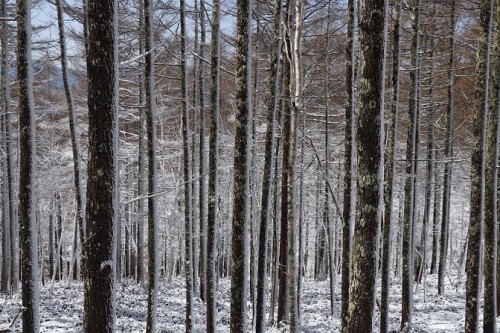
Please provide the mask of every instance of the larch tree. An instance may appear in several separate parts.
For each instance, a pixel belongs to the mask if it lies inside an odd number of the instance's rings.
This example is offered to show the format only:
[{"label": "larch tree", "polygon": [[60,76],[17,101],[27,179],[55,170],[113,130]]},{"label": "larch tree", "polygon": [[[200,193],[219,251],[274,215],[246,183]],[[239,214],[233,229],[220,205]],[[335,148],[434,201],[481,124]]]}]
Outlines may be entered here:
[{"label": "larch tree", "polygon": [[219,71],[220,39],[220,0],[213,0],[212,9],[211,57],[210,90],[210,126],[209,149],[208,191],[207,241],[206,254],[206,315],[207,333],[216,333],[216,262],[217,228],[218,194],[219,138],[219,89],[220,75]]},{"label": "larch tree", "polygon": [[[7,48],[8,40],[8,25],[6,20],[2,20],[1,24],[0,41],[0,46],[2,50],[1,70],[2,108],[1,112],[2,122],[2,149],[4,149],[4,157],[2,160],[2,172],[3,176],[2,187],[2,277],[0,290],[4,293],[8,293],[10,289],[13,293],[17,292],[18,268],[16,239],[17,220],[14,216],[12,184],[13,178],[11,147],[11,138],[10,131],[11,127],[10,120],[10,105],[11,101],[10,94],[10,82],[7,69],[9,65]],[[0,16],[7,18],[7,5],[6,0],[2,0],[0,4]]]},{"label": "larch tree", "polygon": [[[57,14],[58,18],[59,40],[62,75],[67,106],[70,133],[73,158],[73,176],[76,206],[76,221],[80,238],[81,249],[83,250],[85,239],[85,207],[82,180],[81,177],[81,157],[79,139],[76,124],[76,119],[73,95],[69,82],[68,75],[68,70],[66,48],[66,37],[64,23],[63,6],[61,0],[56,0]],[[84,267],[85,255],[82,250],[81,254],[82,262],[82,268]]]},{"label": "larch tree", "polygon": [[345,78],[346,105],[345,120],[344,149],[344,180],[343,187],[342,236],[342,257],[341,280],[341,326],[342,332],[347,326],[349,311],[349,296],[350,274],[351,238],[352,204],[353,178],[352,179],[353,163],[353,117],[355,108],[354,93],[355,68],[354,35],[354,27],[355,21],[354,0],[348,0],[347,15],[347,40],[345,53],[346,57]]},{"label": "larch tree", "polygon": [[[438,293],[443,296],[445,291],[444,284],[448,247],[450,212],[451,181],[452,173],[453,144],[454,122],[454,111],[455,67],[454,63],[455,51],[455,41],[456,1],[452,0],[451,4],[449,40],[449,45],[450,51],[447,72],[448,79],[447,96],[446,125],[445,150],[444,154],[446,159],[444,170],[442,212],[441,226],[439,242],[440,243],[439,250],[438,281]],[[433,264],[438,260],[434,259],[434,252],[431,264],[431,274],[433,271]],[[437,245],[433,245],[433,249],[437,249]],[[438,232],[434,229],[434,233]]]},{"label": "larch tree", "polygon": [[151,0],[144,0],[144,40],[145,62],[145,106],[147,134],[148,177],[147,175],[148,189],[148,263],[148,306],[146,326],[146,333],[154,333],[156,329],[157,300],[158,286],[158,225],[156,194],[157,182],[157,149],[156,120],[156,108],[155,87],[154,64],[153,31],[153,5]]},{"label": "larch tree", "polygon": [[233,207],[231,239],[232,239],[231,278],[231,298],[230,331],[236,333],[247,333],[247,325],[246,321],[248,287],[247,282],[248,270],[247,257],[248,237],[247,233],[248,227],[249,204],[248,200],[249,194],[249,166],[250,138],[249,134],[251,115],[251,96],[249,87],[251,68],[250,51],[251,35],[250,31],[252,0],[237,0],[237,7],[236,83],[236,119],[234,157]]},{"label": "larch tree", "polygon": [[[207,184],[206,139],[206,100],[205,95],[206,89],[205,78],[206,72],[204,62],[200,60],[198,70],[199,108],[200,115],[199,140],[199,201],[200,245],[199,258],[200,262],[199,266],[200,290],[200,299],[206,301],[206,278],[207,264],[206,260],[207,246]],[[206,46],[205,7],[205,0],[200,0],[198,14],[199,15],[200,33],[199,53],[200,59],[204,59]]]},{"label": "larch tree", "polygon": [[289,214],[287,202],[288,202],[288,193],[291,189],[289,179],[291,176],[289,166],[290,166],[291,124],[291,116],[293,112],[291,104],[291,73],[292,69],[291,58],[292,47],[291,36],[292,33],[290,24],[293,0],[287,0],[285,5],[284,16],[284,41],[285,51],[283,70],[283,92],[282,96],[283,104],[283,129],[282,150],[283,154],[282,158],[281,183],[281,198],[279,235],[279,257],[278,274],[279,278],[277,323],[283,323],[289,318],[288,289],[289,282],[287,277],[288,261],[287,251],[289,246],[288,228]]},{"label": "larch tree", "polygon": [[407,134],[405,178],[404,191],[404,206],[402,250],[402,301],[401,330],[410,329],[412,324],[413,302],[414,243],[415,205],[415,190],[416,180],[418,143],[418,123],[419,73],[418,69],[419,63],[420,35],[419,29],[420,23],[420,0],[413,0],[412,11],[412,33],[410,63],[411,63],[410,80],[409,107],[409,117]]},{"label": "larch tree", "polygon": [[496,27],[493,40],[492,61],[492,69],[490,77],[489,112],[486,130],[485,172],[484,175],[485,180],[484,203],[484,302],[483,331],[488,332],[497,332],[497,326],[496,322],[497,318],[497,284],[497,235],[498,231],[497,222],[497,190],[498,172],[497,168],[498,156],[498,127],[500,72],[500,32],[497,30],[500,23],[500,6],[496,2],[495,9],[495,22],[490,23]]},{"label": "larch tree", "polygon": [[194,278],[193,273],[193,244],[192,240],[193,234],[192,211],[192,181],[191,148],[191,137],[189,119],[187,81],[187,66],[186,41],[185,4],[184,0],[180,0],[180,10],[181,54],[180,78],[181,88],[182,129],[183,145],[183,163],[184,197],[185,257],[186,300],[186,308],[185,329],[186,333],[191,332],[192,328],[193,304],[193,282]]},{"label": "larch tree", "polygon": [[25,309],[22,315],[23,333],[36,333],[40,331],[39,302],[38,259],[37,253],[38,249],[38,231],[36,215],[36,193],[35,172],[36,162],[35,117],[33,88],[32,47],[31,38],[32,34],[31,17],[31,8],[32,4],[30,0],[18,0],[16,9],[17,29],[17,70],[19,89],[19,143],[20,147],[19,170],[19,217],[21,252],[21,273],[22,295],[22,305]]},{"label": "larch tree", "polygon": [[267,236],[269,231],[271,212],[272,176],[272,167],[274,163],[276,110],[278,106],[280,56],[281,54],[281,40],[282,0],[276,0],[275,5],[273,31],[274,31],[271,60],[271,70],[269,78],[269,86],[270,96],[267,108],[266,123],[266,136],[264,168],[261,203],[260,219],[258,265],[257,280],[256,305],[256,321],[255,328],[257,333],[261,333],[265,331],[265,305],[266,275],[268,238]]},{"label": "larch tree", "polygon": [[[138,129],[139,135],[138,139],[137,188],[138,197],[137,208],[136,247],[136,281],[142,286],[144,286],[144,276],[145,272],[144,259],[144,225],[146,208],[145,207],[146,187],[146,139],[147,134],[146,125],[146,114],[145,105],[146,97],[145,76],[141,71],[139,81],[139,114]],[[145,54],[144,38],[143,38],[145,30],[144,27],[144,2],[140,0],[139,15],[139,24],[140,28],[139,35],[139,49],[141,54]]]},{"label": "larch tree", "polygon": [[479,294],[481,279],[481,245],[483,232],[484,202],[483,192],[484,188],[484,178],[485,120],[488,109],[488,104],[490,56],[491,22],[494,0],[481,0],[480,11],[480,27],[478,39],[478,47],[476,63],[476,74],[474,86],[474,116],[472,132],[471,171],[470,216],[468,234],[468,246],[466,262],[466,295],[465,318],[465,333],[477,332],[478,328]]},{"label": "larch tree", "polygon": [[369,0],[361,4],[359,27],[360,58],[358,96],[358,116],[356,120],[357,129],[356,135],[358,159],[357,172],[358,176],[356,218],[351,261],[351,277],[349,295],[349,318],[343,333],[366,332],[372,330],[375,293],[375,279],[377,272],[376,256],[379,227],[381,216],[382,173],[382,145],[381,130],[383,114],[382,106],[384,46],[385,0]]},{"label": "larch tree", "polygon": [[115,332],[115,298],[114,293],[116,245],[115,235],[118,212],[117,192],[118,188],[117,156],[118,144],[118,119],[117,110],[118,86],[117,81],[118,69],[116,40],[117,36],[117,0],[88,0],[88,52],[87,56],[89,127],[89,153],[88,166],[86,216],[87,238],[85,252],[87,256],[84,278],[84,332]]},{"label": "larch tree", "polygon": [[388,333],[389,305],[390,267],[391,259],[392,217],[394,183],[395,159],[394,154],[396,141],[399,106],[400,80],[400,38],[401,4],[401,0],[396,0],[395,5],[396,14],[393,33],[393,62],[392,79],[391,77],[393,91],[391,100],[389,122],[387,126],[387,145],[385,150],[384,205],[383,235],[382,238],[382,258],[381,277],[382,285],[381,289],[380,328],[381,333]]}]

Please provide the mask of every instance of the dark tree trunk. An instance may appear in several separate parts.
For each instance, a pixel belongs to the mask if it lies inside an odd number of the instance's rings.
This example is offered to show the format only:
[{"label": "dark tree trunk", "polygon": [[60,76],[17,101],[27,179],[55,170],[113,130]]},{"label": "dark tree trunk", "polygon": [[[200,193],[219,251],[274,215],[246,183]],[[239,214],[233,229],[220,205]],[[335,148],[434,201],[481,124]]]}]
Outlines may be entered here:
[{"label": "dark tree trunk", "polygon": [[85,239],[85,222],[84,224],[85,207],[81,177],[80,148],[78,138],[78,133],[76,127],[76,120],[73,97],[68,78],[67,60],[66,51],[66,43],[64,23],[63,8],[61,0],[56,0],[59,34],[59,41],[61,56],[61,68],[66,99],[71,140],[73,157],[73,166],[76,206],[76,220],[80,237],[80,242],[82,249],[81,255],[83,268],[85,260],[85,255],[83,251],[83,246]]},{"label": "dark tree trunk", "polygon": [[231,272],[231,308],[230,331],[236,333],[246,333],[246,326],[247,298],[248,288],[247,283],[248,267],[246,254],[248,242],[247,230],[248,230],[249,162],[250,139],[249,134],[251,115],[251,96],[249,87],[251,69],[250,51],[251,35],[250,29],[251,23],[251,0],[237,0],[237,38],[236,59],[237,63],[236,80],[236,126],[234,156],[233,211],[232,226],[232,249]]},{"label": "dark tree trunk", "polygon": [[216,250],[217,244],[217,227],[218,205],[218,169],[219,163],[218,159],[219,123],[219,62],[220,47],[219,43],[220,35],[220,0],[213,0],[211,46],[211,75],[210,102],[211,120],[209,146],[208,197],[207,244],[206,298],[207,302],[207,333],[216,333],[216,270],[217,254]]},{"label": "dark tree trunk", "polygon": [[349,300],[349,318],[344,333],[365,332],[372,327],[375,290],[377,240],[381,215],[379,209],[382,190],[381,137],[381,131],[383,112],[382,108],[384,44],[385,1],[381,0],[367,1],[362,9],[359,23],[360,35],[360,61],[359,76],[360,84],[358,88],[360,112],[357,121],[357,129],[356,134],[358,159],[357,176],[358,174],[356,220],[352,251],[350,291]]},{"label": "dark tree trunk", "polygon": [[115,238],[116,220],[118,216],[117,195],[118,184],[117,161],[118,139],[117,92],[117,56],[116,47],[117,25],[117,2],[112,0],[88,0],[88,61],[87,65],[88,79],[89,135],[89,154],[87,187],[86,222],[88,240],[85,249],[87,259],[84,280],[84,331],[88,333],[115,332],[115,307],[114,292],[116,243]]},{"label": "dark tree trunk", "polygon": [[35,123],[34,104],[32,80],[33,78],[31,52],[31,0],[17,0],[17,69],[19,84],[19,130],[20,152],[19,166],[20,170],[19,187],[19,221],[20,227],[21,261],[22,305],[27,310],[23,311],[23,333],[38,333],[40,328],[39,311],[38,261],[37,252],[38,247],[37,239],[36,202],[35,176],[36,158]]},{"label": "dark tree trunk", "polygon": [[[205,96],[205,67],[203,61],[199,62],[199,73],[198,78],[200,117],[199,142],[199,171],[200,175],[199,184],[199,202],[200,244],[199,258],[200,260],[200,297],[202,301],[206,301],[206,286],[207,264],[206,258],[207,248],[207,190],[206,179],[207,168],[206,157],[207,153],[206,148],[206,107]],[[200,41],[199,50],[200,58],[204,59],[205,55],[206,41],[205,16],[205,4],[204,0],[200,0],[198,13],[200,18]]]},{"label": "dark tree trunk", "polygon": [[259,254],[257,279],[256,324],[256,333],[261,333],[265,331],[265,303],[266,277],[267,253],[268,239],[267,241],[268,228],[270,220],[272,183],[272,167],[274,163],[275,135],[275,130],[276,110],[278,106],[279,72],[280,59],[281,37],[282,0],[276,0],[274,19],[274,32],[272,53],[271,66],[271,73],[269,79],[269,87],[271,94],[269,101],[267,112],[266,142],[262,194],[261,205],[259,244]]},{"label": "dark tree trunk", "polygon": [[157,144],[156,125],[156,109],[155,88],[154,65],[153,32],[153,3],[149,0],[144,0],[144,50],[146,54],[145,59],[145,105],[147,132],[148,182],[148,274],[148,306],[146,326],[146,333],[154,333],[156,329],[157,299],[158,285],[158,263],[157,206],[156,199],[157,177],[157,164],[156,148]]},{"label": "dark tree trunk", "polygon": [[192,188],[191,181],[192,177],[191,160],[191,150],[189,118],[187,84],[187,72],[186,35],[185,12],[185,5],[184,0],[180,0],[180,17],[181,39],[181,68],[180,75],[182,103],[182,125],[183,147],[183,165],[184,187],[184,206],[185,246],[185,268],[186,290],[186,306],[185,329],[186,333],[191,332],[192,328],[193,304],[193,244],[192,237],[193,233],[192,216]]},{"label": "dark tree trunk", "polygon": [[483,192],[484,188],[484,157],[485,121],[488,105],[489,68],[490,54],[491,19],[493,6],[493,0],[483,0],[481,4],[480,23],[480,30],[478,38],[478,48],[476,69],[474,117],[472,134],[471,173],[470,216],[468,234],[468,246],[466,264],[466,271],[467,275],[466,288],[465,333],[477,332],[478,326],[479,293],[481,278],[481,246],[483,230],[484,204]]},{"label": "dark tree trunk", "polygon": [[440,247],[438,273],[438,294],[444,295],[444,277],[446,270],[446,264],[448,248],[450,205],[451,186],[452,166],[451,160],[453,157],[453,142],[454,120],[454,84],[455,80],[454,65],[455,41],[454,35],[455,27],[455,19],[456,1],[452,0],[450,20],[450,35],[449,39],[450,47],[450,56],[448,66],[448,100],[446,116],[447,116],[447,124],[445,144],[445,157],[447,161],[445,164],[443,188],[442,215],[440,238]]},{"label": "dark tree trunk", "polygon": [[[496,288],[497,278],[497,211],[497,179],[498,174],[497,170],[498,154],[498,123],[499,101],[500,75],[500,32],[496,30],[494,34],[490,91],[489,118],[488,116],[487,128],[484,181],[485,182],[484,201],[484,278],[484,311],[483,332],[497,332],[496,318],[497,314],[497,292]],[[490,23],[498,29],[500,22],[500,7],[498,2],[495,7],[495,23]]]},{"label": "dark tree trunk", "polygon": [[403,227],[402,250],[402,281],[402,306],[401,329],[410,328],[412,324],[413,304],[413,278],[414,264],[413,260],[414,246],[414,232],[415,214],[414,210],[415,204],[415,182],[417,163],[417,154],[418,148],[417,144],[418,118],[418,73],[420,41],[419,34],[420,8],[420,0],[414,0],[413,5],[412,41],[411,50],[411,70],[410,75],[411,85],[409,97],[409,115],[406,160],[406,176],[404,190],[404,208]]}]

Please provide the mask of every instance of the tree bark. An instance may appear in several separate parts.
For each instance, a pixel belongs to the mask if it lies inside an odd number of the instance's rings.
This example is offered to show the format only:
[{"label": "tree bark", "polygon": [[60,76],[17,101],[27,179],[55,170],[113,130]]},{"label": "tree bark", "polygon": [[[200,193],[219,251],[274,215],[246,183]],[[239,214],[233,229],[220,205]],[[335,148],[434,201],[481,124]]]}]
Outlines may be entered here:
[{"label": "tree bark", "polygon": [[78,226],[82,251],[81,255],[82,261],[82,267],[84,267],[85,257],[83,250],[83,245],[85,241],[85,207],[81,175],[80,151],[80,147],[78,138],[78,134],[76,126],[76,119],[73,96],[69,82],[68,77],[66,50],[66,41],[64,23],[63,9],[61,0],[56,0],[57,13],[58,17],[59,37],[59,41],[61,56],[61,68],[66,99],[72,148],[73,158],[73,168],[76,205],[76,222]]},{"label": "tree bark", "polygon": [[407,329],[411,329],[412,324],[413,306],[413,278],[414,264],[413,257],[414,249],[415,197],[415,182],[417,162],[416,158],[418,149],[417,140],[418,125],[417,127],[418,117],[419,75],[418,74],[420,42],[419,34],[420,8],[420,0],[414,0],[413,5],[412,41],[411,50],[411,68],[410,75],[411,85],[409,97],[409,115],[407,143],[406,160],[406,176],[404,190],[404,206],[402,252],[403,269],[402,280],[402,307],[401,330]]},{"label": "tree bark", "polygon": [[468,246],[466,264],[466,271],[467,275],[466,288],[465,333],[477,332],[478,325],[479,293],[481,278],[481,245],[483,232],[484,200],[483,194],[484,186],[484,152],[485,120],[487,115],[488,105],[490,49],[491,25],[491,20],[493,5],[493,1],[489,0],[481,1],[480,28],[478,39],[478,47],[476,68],[474,114],[472,137],[471,168],[470,219],[468,233]]},{"label": "tree bark", "polygon": [[350,274],[351,240],[351,232],[352,210],[353,202],[352,198],[353,180],[352,176],[353,166],[353,146],[352,142],[353,130],[353,117],[355,108],[354,95],[354,81],[355,73],[354,64],[355,60],[354,45],[354,0],[348,0],[348,13],[347,40],[345,53],[346,57],[346,66],[345,71],[346,83],[345,87],[346,97],[345,125],[344,144],[344,174],[343,203],[342,244],[342,259],[341,282],[341,328],[343,333],[347,326],[349,315],[349,296]]},{"label": "tree bark", "polygon": [[272,181],[272,167],[274,163],[276,110],[278,106],[279,72],[280,62],[281,38],[282,0],[276,0],[274,16],[274,33],[272,50],[271,69],[269,80],[269,88],[271,93],[269,100],[267,111],[267,115],[265,155],[260,218],[259,245],[259,254],[257,280],[256,315],[256,333],[261,333],[265,331],[265,304],[266,276],[268,233],[270,221],[271,205]]},{"label": "tree bark", "polygon": [[389,328],[389,296],[390,276],[392,225],[392,219],[395,161],[394,153],[396,141],[399,106],[400,80],[400,51],[401,47],[400,42],[401,0],[396,0],[395,5],[396,14],[393,34],[394,38],[393,53],[393,61],[392,82],[393,92],[391,100],[391,111],[388,125],[387,126],[387,144],[385,152],[385,161],[386,167],[385,171],[384,208],[383,232],[382,267],[381,287],[380,330],[381,333],[387,333]]},{"label": "tree bark", "polygon": [[89,155],[87,189],[86,222],[88,239],[85,250],[87,258],[84,280],[84,333],[115,332],[115,301],[114,292],[116,243],[115,237],[118,208],[117,196],[118,182],[117,162],[118,132],[117,100],[118,94],[117,76],[118,72],[116,44],[117,32],[117,0],[88,0],[88,61],[87,65],[88,77],[89,137]]},{"label": "tree bark", "polygon": [[36,166],[36,145],[35,132],[36,134],[33,89],[33,75],[31,51],[31,8],[32,4],[30,0],[18,0],[16,9],[17,29],[17,68],[19,84],[19,129],[20,153],[19,166],[20,170],[19,187],[19,221],[20,227],[21,263],[22,306],[26,308],[22,315],[23,323],[23,333],[37,333],[40,329],[39,308],[38,263],[37,251],[38,247],[37,236],[35,170]]},{"label": "tree bark", "polygon": [[381,217],[380,208],[382,189],[382,154],[381,130],[383,113],[382,107],[384,47],[385,0],[366,1],[360,9],[361,13],[359,25],[360,39],[360,59],[359,78],[359,115],[356,122],[357,126],[356,136],[358,159],[357,176],[358,174],[356,220],[351,263],[351,275],[349,299],[349,318],[344,333],[350,333],[371,331],[373,322],[373,312],[375,295],[376,259],[379,222]]},{"label": "tree bark", "polygon": [[148,205],[148,307],[146,325],[146,333],[153,333],[156,329],[157,300],[158,286],[158,225],[156,196],[157,180],[157,158],[156,153],[157,149],[156,118],[155,78],[154,73],[153,25],[154,16],[153,13],[153,3],[149,0],[144,0],[144,32],[145,70],[145,105],[147,132],[148,178],[148,197],[147,201]]},{"label": "tree bark", "polygon": [[251,68],[250,52],[251,34],[250,30],[251,22],[251,0],[237,0],[237,36],[236,59],[237,64],[236,73],[236,125],[234,157],[233,207],[232,230],[231,290],[231,304],[230,331],[236,333],[246,333],[247,329],[246,316],[248,287],[247,283],[248,267],[246,254],[248,242],[248,222],[249,204],[248,200],[249,192],[249,158],[250,140],[249,133],[251,117],[251,94],[249,89]]},{"label": "tree bark", "polygon": [[207,333],[216,333],[216,269],[217,255],[216,251],[217,241],[218,192],[219,140],[219,81],[220,27],[220,0],[213,0],[212,9],[211,59],[210,109],[211,117],[209,145],[208,196],[207,247],[206,295],[207,303]]},{"label": "tree bark", "polygon": [[446,270],[446,264],[448,248],[450,204],[452,167],[451,159],[453,158],[453,143],[454,121],[454,95],[455,73],[454,64],[455,42],[454,32],[455,30],[455,21],[456,1],[452,0],[452,4],[450,18],[450,35],[449,39],[450,47],[450,54],[448,66],[448,87],[447,122],[445,149],[445,156],[446,160],[444,172],[442,211],[442,216],[440,236],[440,247],[438,273],[438,294],[444,295],[445,290],[444,281],[444,277]]}]

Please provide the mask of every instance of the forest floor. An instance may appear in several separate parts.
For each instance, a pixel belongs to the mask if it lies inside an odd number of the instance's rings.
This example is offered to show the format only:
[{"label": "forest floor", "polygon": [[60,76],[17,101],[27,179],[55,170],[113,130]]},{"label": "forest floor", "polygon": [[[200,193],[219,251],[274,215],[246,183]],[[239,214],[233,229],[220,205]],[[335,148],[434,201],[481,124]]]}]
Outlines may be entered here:
[{"label": "forest floor", "polygon": [[[415,307],[414,318],[414,333],[451,333],[464,331],[465,276],[446,276],[446,294],[443,298],[437,294],[437,275],[430,275],[425,278],[425,283],[415,286],[414,303]],[[48,285],[41,288],[41,332],[54,333],[82,332],[83,294],[83,284],[77,283],[57,282],[52,287]],[[322,332],[339,332],[340,295],[335,297],[335,316],[330,316],[329,281],[316,281],[309,279],[304,279],[303,286],[301,320],[301,331],[309,333]],[[131,281],[125,280],[117,289],[117,309],[116,332],[144,332],[147,306],[146,291]],[[157,332],[168,333],[177,333],[184,332],[185,295],[183,281],[179,280],[168,282],[162,280],[158,297]],[[229,312],[230,308],[229,293],[230,280],[220,279],[217,303],[218,331],[222,333],[229,332]],[[19,311],[21,302],[20,295],[12,298],[0,294],[0,329],[8,326]],[[398,332],[401,307],[400,303],[401,287],[399,282],[391,284],[390,311],[390,332]],[[204,304],[197,298],[194,305],[195,319],[194,332],[205,332],[204,323]],[[12,332],[20,332],[21,321],[19,317]],[[286,332],[286,329],[268,328],[269,333]],[[377,326],[379,317],[377,301],[375,316]],[[249,311],[249,329],[251,326],[251,311]],[[336,284],[336,295],[341,289]]]}]

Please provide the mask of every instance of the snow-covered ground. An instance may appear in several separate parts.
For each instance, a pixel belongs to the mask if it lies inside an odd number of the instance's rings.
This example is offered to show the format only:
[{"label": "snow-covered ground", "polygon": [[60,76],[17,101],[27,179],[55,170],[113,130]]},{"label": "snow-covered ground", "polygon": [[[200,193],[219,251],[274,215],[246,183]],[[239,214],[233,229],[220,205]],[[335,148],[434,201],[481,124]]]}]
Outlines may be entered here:
[{"label": "snow-covered ground", "polygon": [[[451,276],[446,278],[446,294],[443,298],[437,294],[437,276],[431,274],[425,278],[426,283],[415,287],[414,332],[447,333],[464,331],[464,292],[465,277]],[[55,284],[52,291],[49,286],[41,288],[41,332],[60,333],[82,332],[83,291],[81,282],[68,285],[66,281]],[[330,316],[328,281],[316,282],[307,278],[303,283],[301,320],[302,332],[312,333],[317,332],[339,332],[339,322],[340,297],[336,296],[336,315]],[[146,291],[131,281],[126,281],[117,288],[117,332],[144,332],[146,316]],[[185,297],[183,280],[175,280],[170,283],[162,281],[159,293],[157,331],[165,333],[184,332]],[[221,279],[219,284],[220,288],[218,295],[218,324],[219,332],[229,332],[229,280]],[[0,294],[0,327],[7,327],[19,310],[21,301],[19,296],[10,299]],[[399,327],[401,284],[396,282],[391,285],[390,323],[392,331],[397,332]],[[204,323],[204,305],[197,299],[195,303],[195,332],[205,332]],[[268,332],[277,333],[286,331],[283,329],[269,328]],[[16,331],[20,331],[20,318],[16,323]],[[375,319],[379,320],[378,309],[376,305]],[[249,329],[251,312],[249,307]],[[336,285],[336,291],[341,290]]]}]

